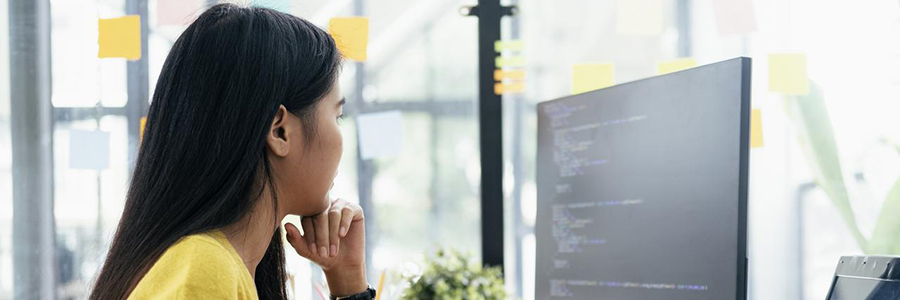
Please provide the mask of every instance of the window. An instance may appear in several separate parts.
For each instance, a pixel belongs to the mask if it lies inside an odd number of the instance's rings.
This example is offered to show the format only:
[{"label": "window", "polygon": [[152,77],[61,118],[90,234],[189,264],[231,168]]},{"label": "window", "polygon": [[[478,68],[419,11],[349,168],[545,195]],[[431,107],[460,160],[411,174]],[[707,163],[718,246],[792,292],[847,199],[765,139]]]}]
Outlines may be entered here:
[{"label": "window", "polygon": [[[625,1],[571,0],[567,1],[505,0],[504,5],[518,5],[518,15],[502,20],[503,39],[524,41],[525,91],[503,96],[506,284],[511,294],[522,299],[534,298],[536,191],[536,103],[572,94],[573,65],[584,63],[613,63],[616,84],[657,75],[658,62],[690,57],[701,65],[744,55],[753,58],[753,107],[762,111],[764,147],[751,149],[749,231],[750,299],[822,299],[827,291],[839,255],[876,254],[900,255],[900,239],[884,233],[900,231],[895,210],[900,203],[900,74],[900,8],[898,1],[728,0],[746,5],[741,11],[751,29],[741,33],[723,32],[720,0],[646,0],[661,5],[641,8],[642,21],[659,25],[654,32],[625,32],[620,17],[629,18],[634,14],[621,13]],[[239,2],[277,7],[325,27],[331,17],[359,15],[370,18],[368,61],[364,63],[346,62],[340,80],[347,103],[342,129],[345,149],[332,195],[360,202],[367,210],[369,280],[377,283],[383,271],[391,278],[382,293],[395,296],[402,285],[396,277],[411,270],[420,257],[439,246],[455,248],[480,258],[480,169],[477,113],[478,93],[478,18],[460,16],[459,7],[478,3],[473,0],[260,0]],[[53,212],[39,221],[53,229],[45,256],[55,258],[56,274],[40,274],[53,282],[52,293],[59,298],[85,298],[103,258],[122,211],[139,134],[139,120],[148,107],[158,75],[171,46],[193,17],[217,0],[55,0],[49,3],[50,76],[48,111],[52,111],[51,147]],[[16,281],[14,245],[29,242],[14,238],[14,116],[11,80],[22,71],[13,67],[26,53],[10,51],[10,29],[16,29],[9,0],[0,0],[0,299],[13,299]],[[97,19],[115,17],[144,10],[146,52],[141,62],[97,58]],[[399,112],[402,125],[399,153],[371,158],[360,156],[359,117],[382,112]],[[803,53],[815,96],[787,96],[769,89],[769,55],[780,53]],[[109,165],[101,171],[69,168],[72,131],[97,131],[109,133]],[[295,299],[314,299],[325,280],[314,266],[288,250],[289,283]],[[816,149],[831,149],[834,155],[815,154]],[[29,289],[25,295],[45,295]]]}]

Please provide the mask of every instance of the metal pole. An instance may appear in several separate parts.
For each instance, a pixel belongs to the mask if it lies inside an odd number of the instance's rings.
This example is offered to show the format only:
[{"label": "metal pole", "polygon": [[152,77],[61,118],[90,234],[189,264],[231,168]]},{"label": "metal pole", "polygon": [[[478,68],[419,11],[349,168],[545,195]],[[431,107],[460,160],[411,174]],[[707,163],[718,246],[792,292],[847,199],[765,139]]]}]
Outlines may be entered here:
[{"label": "metal pole", "polygon": [[478,16],[479,33],[478,37],[479,97],[479,117],[481,180],[481,201],[482,261],[485,266],[503,266],[504,252],[503,177],[502,98],[494,93],[494,82],[493,73],[495,69],[495,60],[498,55],[494,49],[494,42],[501,39],[501,18],[505,15],[511,14],[512,9],[500,5],[500,0],[478,0],[478,6],[472,8],[471,14]]},{"label": "metal pole", "polygon": [[678,31],[678,55],[681,57],[690,57],[692,54],[692,22],[691,18],[692,16],[690,8],[691,8],[691,0],[678,0],[676,5],[676,11],[677,15],[676,19]]},{"label": "metal pole", "polygon": [[9,1],[9,31],[10,65],[11,127],[13,186],[13,285],[15,299],[56,299],[56,258],[53,189],[51,76],[50,27],[50,0],[29,1]]},{"label": "metal pole", "polygon": [[[513,181],[512,202],[511,206],[512,212],[512,223],[513,243],[515,247],[514,256],[516,269],[513,275],[516,294],[520,299],[524,296],[523,286],[523,239],[529,229],[523,224],[522,213],[522,189],[525,178],[523,152],[522,154],[523,134],[523,115],[525,112],[526,99],[519,95],[515,95],[512,100],[512,123],[513,129],[512,133],[511,154]],[[510,35],[513,40],[520,40],[520,22],[519,18],[512,18],[510,24]],[[510,5],[518,5],[519,0],[511,0]]]},{"label": "metal pole", "polygon": [[[358,154],[357,163],[358,188],[360,205],[370,217],[365,219],[367,245],[375,245],[378,239],[374,217],[376,213],[372,197],[372,192],[373,178],[376,172],[376,166],[373,161],[363,159],[361,153],[361,147],[357,147]],[[356,99],[357,115],[367,112],[362,94],[365,82],[365,64],[357,61],[354,65],[355,73],[354,94]],[[377,272],[372,268],[372,251],[373,247],[367,246],[365,249],[367,275]],[[364,4],[363,0],[353,0],[353,9],[354,15],[360,16],[364,15]],[[371,276],[366,276],[372,279]]]},{"label": "metal pole", "polygon": [[149,33],[148,10],[147,0],[126,0],[126,15],[140,15],[141,37],[141,59],[127,62],[127,94],[128,96],[125,108],[128,127],[129,163],[129,175],[133,170],[134,164],[139,144],[140,130],[140,120],[149,110],[149,90],[148,37]]}]

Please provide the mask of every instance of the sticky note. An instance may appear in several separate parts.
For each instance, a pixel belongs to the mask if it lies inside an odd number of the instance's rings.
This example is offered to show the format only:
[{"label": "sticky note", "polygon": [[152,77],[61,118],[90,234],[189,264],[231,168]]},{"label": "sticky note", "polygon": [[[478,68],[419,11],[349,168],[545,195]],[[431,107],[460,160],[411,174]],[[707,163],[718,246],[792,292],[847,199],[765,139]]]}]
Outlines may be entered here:
[{"label": "sticky note", "polygon": [[752,0],[712,0],[718,32],[720,36],[736,35],[749,33],[755,31],[757,27],[755,12],[753,5]]},{"label": "sticky note", "polygon": [[630,35],[656,35],[661,33],[663,28],[663,0],[617,0],[616,28],[618,33]]},{"label": "sticky note", "polygon": [[253,0],[250,4],[254,6],[264,7],[269,8],[285,13],[291,13],[291,0]]},{"label": "sticky note", "polygon": [[513,40],[507,41],[499,40],[495,42],[494,47],[496,52],[511,51],[522,51],[524,48],[524,42],[519,40]]},{"label": "sticky note", "polygon": [[98,131],[70,130],[69,153],[69,169],[106,170],[109,166],[110,136],[108,132]]},{"label": "sticky note", "polygon": [[139,131],[140,129],[139,138],[140,138],[139,141],[142,141],[143,138],[146,125],[147,117],[145,116],[140,118],[140,124]]},{"label": "sticky note", "polygon": [[202,4],[200,0],[157,0],[157,22],[157,26],[177,25],[184,26],[189,25],[201,11],[201,6]]},{"label": "sticky note", "polygon": [[658,75],[666,74],[692,68],[697,66],[697,62],[692,58],[681,58],[683,59],[678,59],[660,62],[658,65]]},{"label": "sticky note", "polygon": [[523,82],[513,82],[511,83],[495,83],[494,90],[497,95],[517,93],[521,93],[524,91],[525,85]]},{"label": "sticky note", "polygon": [[332,18],[329,22],[328,31],[334,38],[340,52],[346,57],[359,62],[365,61],[367,57],[367,49],[369,30],[369,20],[365,17],[343,17],[339,18]]},{"label": "sticky note", "polygon": [[99,19],[99,30],[98,41],[99,45],[98,58],[125,58],[131,60],[137,60],[141,58],[141,37],[140,16],[136,15],[131,15],[123,17],[108,19]]},{"label": "sticky note", "polygon": [[362,114],[357,117],[358,141],[360,149],[360,154],[362,159],[384,158],[396,157],[401,151],[402,147],[402,115],[400,111],[387,111],[374,113]]},{"label": "sticky note", "polygon": [[494,81],[511,80],[523,80],[525,77],[525,70],[506,70],[496,69],[494,72]]},{"label": "sticky note", "polygon": [[614,83],[614,65],[610,63],[603,63],[599,64],[579,64],[574,66],[573,71],[573,81],[572,90],[573,94],[577,94],[612,86]]},{"label": "sticky note", "polygon": [[798,53],[780,53],[769,55],[769,90],[789,95],[809,95],[809,83],[807,69],[807,58],[806,54]]},{"label": "sticky note", "polygon": [[762,129],[762,124],[761,109],[753,109],[751,115],[751,128],[750,139],[751,148],[760,148],[764,146],[763,136]]},{"label": "sticky note", "polygon": [[498,56],[495,60],[495,64],[497,68],[512,67],[519,67],[525,65],[525,60],[523,56]]}]

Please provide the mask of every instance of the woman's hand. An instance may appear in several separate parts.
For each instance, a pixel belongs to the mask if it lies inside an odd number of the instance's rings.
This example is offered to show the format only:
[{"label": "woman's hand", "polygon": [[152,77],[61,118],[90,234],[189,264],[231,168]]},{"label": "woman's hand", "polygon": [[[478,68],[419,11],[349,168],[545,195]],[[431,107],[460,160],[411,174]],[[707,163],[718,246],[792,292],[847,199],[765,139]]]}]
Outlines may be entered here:
[{"label": "woman's hand", "polygon": [[304,234],[301,234],[296,225],[289,223],[285,225],[288,240],[298,254],[318,264],[325,273],[332,295],[338,296],[351,295],[365,291],[368,286],[366,278],[365,261],[365,235],[364,214],[360,205],[339,199],[333,201],[328,210],[315,216],[302,218],[301,223]]}]

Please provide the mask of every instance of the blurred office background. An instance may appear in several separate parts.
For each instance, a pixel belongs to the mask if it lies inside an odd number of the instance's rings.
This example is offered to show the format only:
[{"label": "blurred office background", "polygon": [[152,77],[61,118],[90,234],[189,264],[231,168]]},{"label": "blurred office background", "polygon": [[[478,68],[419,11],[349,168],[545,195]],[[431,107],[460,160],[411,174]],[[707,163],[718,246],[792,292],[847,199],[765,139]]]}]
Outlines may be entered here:
[{"label": "blurred office background", "polygon": [[[892,229],[889,218],[900,218],[900,207],[884,203],[900,203],[900,195],[889,193],[900,175],[900,20],[900,3],[895,0],[830,1],[794,0],[662,0],[641,6],[640,14],[622,13],[623,0],[509,0],[504,4],[520,6],[517,16],[503,20],[503,39],[523,41],[525,84],[523,92],[504,95],[504,130],[505,260],[507,287],[514,298],[533,299],[535,243],[533,232],[536,212],[535,162],[535,103],[571,94],[573,64],[613,62],[615,82],[620,83],[656,75],[658,63],[688,57],[702,65],[738,56],[753,57],[753,107],[761,110],[765,146],[751,150],[749,213],[750,299],[824,299],[838,256],[856,254],[900,254],[898,247],[873,245]],[[139,124],[170,46],[194,15],[217,0],[48,0],[49,19],[32,18],[31,22],[11,22],[29,0],[0,0],[0,299],[85,298],[103,258],[122,209],[139,135]],[[333,195],[362,202],[369,221],[369,276],[374,282],[382,271],[407,272],[423,254],[439,245],[456,248],[479,256],[481,239],[479,186],[477,18],[460,15],[459,7],[476,4],[474,0],[288,0],[259,2],[310,20],[324,28],[331,17],[360,15],[370,18],[368,61],[346,64],[341,80],[348,102],[343,129],[346,147]],[[50,105],[40,106],[52,111],[51,143],[32,142],[48,153],[52,209],[16,217],[13,202],[12,131],[23,130],[11,125],[11,79],[34,70],[18,69],[20,59],[33,59],[35,53],[11,52],[10,37],[19,30],[42,31],[50,41]],[[98,18],[113,18],[144,13],[146,43],[141,61],[97,58]],[[55,267],[37,273],[51,285],[50,290],[22,290],[15,244],[35,244],[34,237],[13,236],[14,221],[51,228],[50,248],[30,250],[55,258]],[[401,112],[403,141],[397,153],[371,158],[361,156],[357,146],[356,116],[380,112]],[[809,77],[814,83],[810,96],[786,95],[769,89],[769,55],[775,53],[804,53]],[[108,132],[108,166],[99,171],[72,167],[72,135],[97,130]],[[295,299],[314,299],[316,270],[289,250]],[[793,101],[823,101],[828,112],[804,118],[796,116]],[[624,32],[625,18],[636,18],[659,30]],[[809,149],[828,137],[838,146],[832,157]],[[840,168],[838,179],[821,174],[834,170],[835,160]],[[828,125],[834,134],[810,138],[810,132],[825,132]],[[730,12],[748,18],[740,21],[726,15]],[[845,197],[852,211],[839,205]],[[818,85],[824,96],[814,99]]]}]

